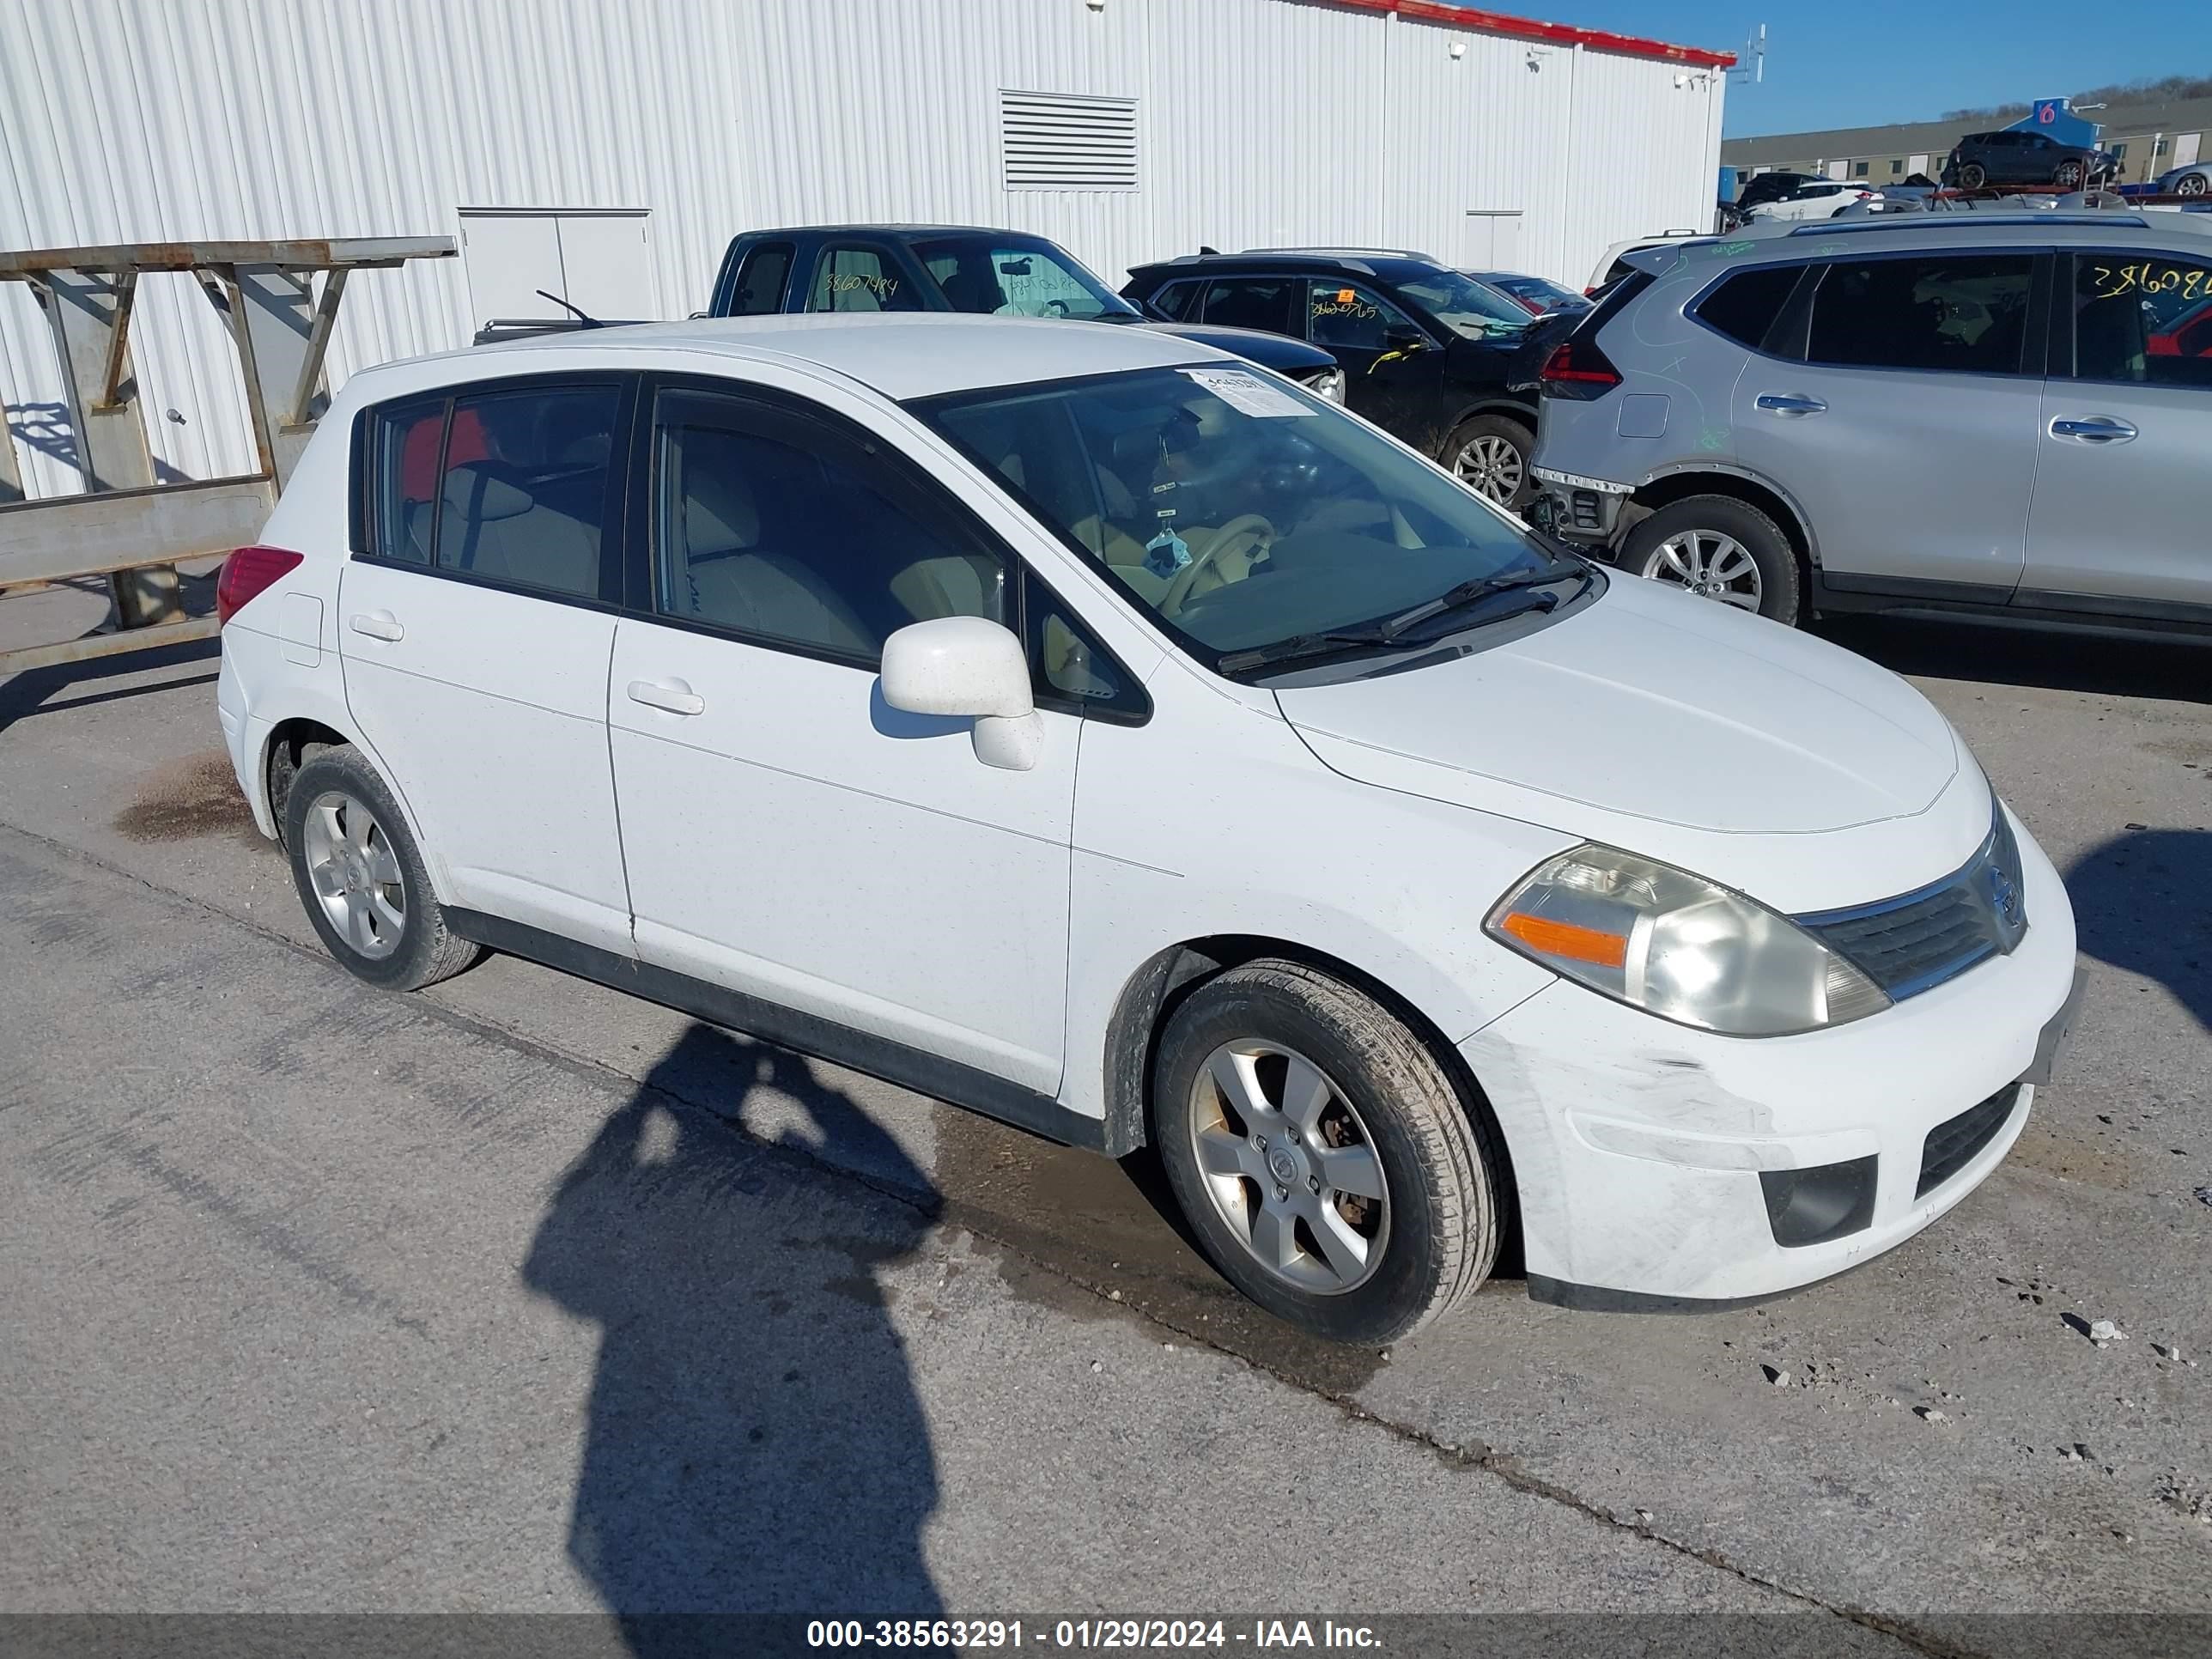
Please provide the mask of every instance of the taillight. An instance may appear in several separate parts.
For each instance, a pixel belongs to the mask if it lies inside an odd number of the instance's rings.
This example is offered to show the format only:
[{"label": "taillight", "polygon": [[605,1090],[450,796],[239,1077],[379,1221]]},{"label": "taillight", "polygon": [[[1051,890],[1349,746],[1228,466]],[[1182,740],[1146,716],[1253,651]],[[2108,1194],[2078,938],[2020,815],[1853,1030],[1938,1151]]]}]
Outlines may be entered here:
[{"label": "taillight", "polygon": [[301,564],[304,556],[298,552],[266,546],[250,546],[235,550],[225,559],[216,586],[216,610],[219,625],[227,623],[240,609]]},{"label": "taillight", "polygon": [[1541,394],[1575,400],[1593,400],[1621,384],[1622,376],[1594,342],[1580,332],[1559,344],[1549,356],[1539,374]]}]

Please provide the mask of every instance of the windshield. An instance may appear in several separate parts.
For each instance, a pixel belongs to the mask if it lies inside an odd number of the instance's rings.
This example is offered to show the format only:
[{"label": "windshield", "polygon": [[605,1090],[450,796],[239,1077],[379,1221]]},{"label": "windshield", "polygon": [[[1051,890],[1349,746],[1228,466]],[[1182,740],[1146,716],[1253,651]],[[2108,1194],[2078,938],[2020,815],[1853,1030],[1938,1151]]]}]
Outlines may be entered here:
[{"label": "windshield", "polygon": [[[1224,362],[962,394],[918,403],[922,417],[1024,497],[1040,519],[1085,553],[1190,653],[1219,671],[1255,649],[1375,624],[1453,594],[1466,585],[1556,580],[1559,562],[1529,536],[1462,486],[1353,418],[1265,373]],[[1416,630],[1423,641],[1449,630],[1447,617]]]},{"label": "windshield", "polygon": [[956,312],[1089,319],[1138,313],[1077,261],[1048,242],[968,234],[915,243],[914,249]]},{"label": "windshield", "polygon": [[1438,270],[1396,283],[1398,294],[1425,310],[1434,319],[1467,337],[1480,339],[1525,331],[1533,319],[1525,308],[1456,271]]}]

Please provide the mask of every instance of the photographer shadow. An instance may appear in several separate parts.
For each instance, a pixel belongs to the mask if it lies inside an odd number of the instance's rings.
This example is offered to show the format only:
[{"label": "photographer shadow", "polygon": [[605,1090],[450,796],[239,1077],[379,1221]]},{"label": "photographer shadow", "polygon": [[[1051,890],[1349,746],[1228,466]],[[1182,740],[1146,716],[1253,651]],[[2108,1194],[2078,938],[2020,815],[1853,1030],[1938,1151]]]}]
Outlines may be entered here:
[{"label": "photographer shadow", "polygon": [[2205,1031],[2212,1031],[2212,831],[2136,828],[2111,838],[2083,854],[2063,876],[2074,909],[2080,949],[2106,963],[2164,986]]},{"label": "photographer shadow", "polygon": [[[521,1271],[526,1285],[602,1330],[570,1519],[568,1552],[641,1659],[799,1645],[762,1640],[770,1627],[732,1613],[935,1617],[942,1604],[923,1556],[921,1534],[939,1495],[927,1421],[874,1269],[908,1256],[923,1242],[928,1218],[909,1206],[836,1187],[738,1135],[728,1124],[753,1089],[769,1088],[800,1103],[823,1139],[866,1146],[871,1169],[905,1161],[896,1146],[844,1092],[819,1085],[804,1061],[787,1053],[696,1024],[672,1048],[561,1179]],[[928,1191],[928,1182],[908,1164],[904,1186]],[[684,1102],[713,1099],[711,1114]]]}]

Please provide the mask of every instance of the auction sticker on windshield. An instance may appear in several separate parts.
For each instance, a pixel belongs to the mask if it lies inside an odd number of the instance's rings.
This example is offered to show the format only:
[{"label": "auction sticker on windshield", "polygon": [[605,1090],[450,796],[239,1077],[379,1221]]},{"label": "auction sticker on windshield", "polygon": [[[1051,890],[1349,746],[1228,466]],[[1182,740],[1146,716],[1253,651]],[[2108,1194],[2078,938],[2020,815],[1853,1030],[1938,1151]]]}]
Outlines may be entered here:
[{"label": "auction sticker on windshield", "polygon": [[1186,368],[1180,371],[1205,390],[1245,414],[1260,417],[1309,416],[1318,412],[1281,389],[1268,386],[1250,374],[1238,371]]}]

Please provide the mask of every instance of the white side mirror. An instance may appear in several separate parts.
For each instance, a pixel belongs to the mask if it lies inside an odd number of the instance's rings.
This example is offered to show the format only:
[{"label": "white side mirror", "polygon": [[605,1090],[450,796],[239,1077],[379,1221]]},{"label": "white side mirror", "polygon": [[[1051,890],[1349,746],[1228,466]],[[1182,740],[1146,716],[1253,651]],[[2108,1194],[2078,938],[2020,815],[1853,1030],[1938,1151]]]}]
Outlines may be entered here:
[{"label": "white side mirror", "polygon": [[974,719],[972,742],[979,761],[1004,769],[1030,770],[1041,755],[1043,726],[1034,710],[1030,666],[1021,642],[1008,628],[981,617],[950,617],[913,623],[893,633],[884,643],[880,673],[884,701],[891,708],[912,714]]}]

